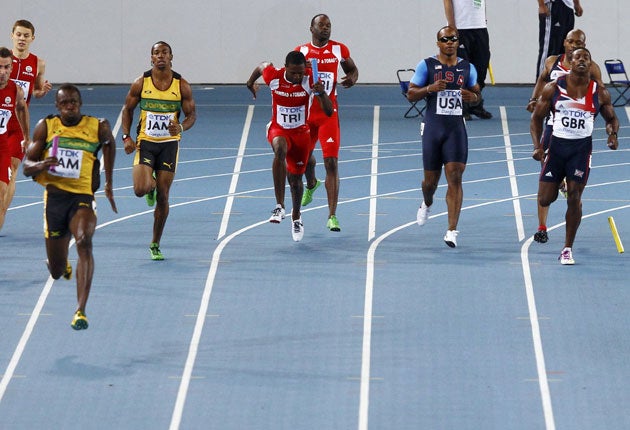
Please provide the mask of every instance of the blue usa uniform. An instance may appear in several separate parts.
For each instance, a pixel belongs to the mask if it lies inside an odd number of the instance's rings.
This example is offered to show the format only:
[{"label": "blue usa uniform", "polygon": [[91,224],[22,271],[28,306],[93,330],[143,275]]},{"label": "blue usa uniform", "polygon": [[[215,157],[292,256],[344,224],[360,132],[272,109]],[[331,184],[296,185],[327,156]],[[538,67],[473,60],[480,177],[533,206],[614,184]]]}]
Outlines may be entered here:
[{"label": "blue usa uniform", "polygon": [[463,116],[463,104],[461,88],[469,89],[476,84],[477,72],[473,65],[459,57],[456,65],[450,66],[443,64],[435,57],[430,57],[421,61],[416,68],[415,73],[410,82],[420,87],[428,85],[443,79],[447,81],[447,89],[426,96],[427,108],[421,128],[423,155],[423,165],[425,170],[440,170],[443,164],[450,162],[466,163],[468,151],[467,133]]},{"label": "blue usa uniform", "polygon": [[556,89],[552,98],[553,124],[553,131],[548,153],[540,175],[540,181],[558,183],[565,178],[580,183],[586,184],[589,174],[592,149],[592,136],[595,118],[599,111],[600,105],[598,98],[598,87],[595,81],[591,79],[585,96],[578,99],[571,98],[567,92],[566,76],[557,78]]}]

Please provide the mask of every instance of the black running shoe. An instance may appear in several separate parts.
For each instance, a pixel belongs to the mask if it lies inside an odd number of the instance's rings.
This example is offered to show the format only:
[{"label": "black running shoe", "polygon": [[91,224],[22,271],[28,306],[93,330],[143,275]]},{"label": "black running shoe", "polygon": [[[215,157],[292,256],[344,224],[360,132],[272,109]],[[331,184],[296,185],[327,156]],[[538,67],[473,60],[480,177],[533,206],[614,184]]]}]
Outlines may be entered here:
[{"label": "black running shoe", "polygon": [[546,243],[548,240],[548,235],[546,230],[538,230],[534,235],[534,240],[537,242],[542,243]]}]

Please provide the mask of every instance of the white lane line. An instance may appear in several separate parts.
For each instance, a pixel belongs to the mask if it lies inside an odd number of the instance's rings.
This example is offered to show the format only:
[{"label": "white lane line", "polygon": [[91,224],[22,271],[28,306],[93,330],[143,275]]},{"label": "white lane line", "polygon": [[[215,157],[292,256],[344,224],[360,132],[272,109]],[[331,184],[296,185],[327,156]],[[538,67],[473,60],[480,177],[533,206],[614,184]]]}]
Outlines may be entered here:
[{"label": "white lane line", "polygon": [[231,234],[221,241],[213,253],[210,269],[206,281],[190,344],[188,354],[183,371],[169,429],[172,430],[177,430],[180,426],[188,390],[196,358],[204,324],[207,316],[207,312],[215,278],[218,268],[222,251],[233,238],[250,229],[266,224],[269,221],[265,220],[246,227]]},{"label": "white lane line", "polygon": [[229,220],[234,200],[241,169],[243,159],[246,145],[253,116],[254,109],[254,105],[249,105],[242,133],[240,142],[231,180],[224,210],[217,239],[217,240],[223,237],[226,233]]},{"label": "white lane line", "polygon": [[524,279],[524,283],[526,295],[535,356],[538,378],[546,430],[555,430],[555,423],[547,374],[538,315],[533,288],[533,284],[528,256],[529,247],[533,241],[533,237],[529,237],[521,247],[521,260]]},{"label": "white lane line", "polygon": [[378,155],[379,133],[380,111],[380,106],[374,106],[373,115],[372,149],[371,166],[370,189],[369,214],[368,233],[368,241],[371,241],[375,237],[376,231],[376,211],[378,186]]},{"label": "white lane line", "polygon": [[[527,300],[529,312],[529,317],[532,333],[540,393],[541,397],[546,430],[555,430],[555,423],[549,386],[549,381],[547,374],[541,335],[540,331],[539,320],[535,299],[528,255],[529,248],[533,241],[533,237],[531,237],[521,246],[521,259]],[[630,204],[614,208],[611,208],[583,216],[582,219],[584,219],[624,209],[630,208]],[[550,231],[565,225],[565,223],[560,223],[549,228]]]},{"label": "white lane line", "polygon": [[[506,153],[506,159],[510,181],[511,192],[513,197],[519,196],[516,172],[514,164],[514,160],[506,110],[504,106],[500,106],[501,124],[502,122],[503,136]],[[525,233],[521,208],[519,199],[514,198],[513,202],[518,239],[519,242],[525,238]]]},{"label": "white lane line", "polygon": [[374,255],[379,244],[385,239],[396,232],[402,229],[415,224],[415,220],[389,231],[379,237],[371,243],[367,256],[364,308],[364,314],[362,354],[360,385],[360,397],[358,427],[359,430],[368,430],[369,397],[371,364],[371,339],[372,319],[375,317],[372,315],[374,280]]},{"label": "white lane line", "polygon": [[0,404],[11,379],[15,376],[14,373],[24,351],[31,334],[40,315],[44,305],[53,285],[53,280],[50,275],[40,295],[33,311],[31,314],[24,331],[20,339],[5,371],[0,380]]}]

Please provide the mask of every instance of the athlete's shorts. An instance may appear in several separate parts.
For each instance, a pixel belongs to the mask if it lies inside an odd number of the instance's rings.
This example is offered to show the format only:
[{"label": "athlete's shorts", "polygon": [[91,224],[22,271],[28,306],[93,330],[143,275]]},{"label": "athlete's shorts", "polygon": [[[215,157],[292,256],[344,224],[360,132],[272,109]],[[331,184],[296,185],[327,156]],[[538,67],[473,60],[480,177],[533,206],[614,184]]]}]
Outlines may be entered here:
[{"label": "athlete's shorts", "polygon": [[140,140],[138,144],[139,149],[136,150],[134,161],[134,166],[140,164],[146,165],[151,167],[155,170],[162,170],[175,173],[178,160],[179,140],[159,142]]},{"label": "athlete's shorts", "polygon": [[552,136],[548,153],[542,168],[539,180],[543,182],[548,182],[559,183],[565,178],[571,181],[586,185],[590,171],[590,167],[592,148],[592,137],[573,140],[560,138]]},{"label": "athlete's shorts", "polygon": [[9,130],[8,133],[9,156],[13,158],[17,158],[23,161],[24,153],[21,143],[23,139],[23,135],[20,128],[19,130]]},{"label": "athlete's shorts", "polygon": [[308,122],[310,129],[311,140],[314,148],[318,139],[322,148],[322,153],[324,158],[338,158],[340,146],[340,131],[338,113],[336,108],[330,117],[326,116],[323,112],[319,112],[309,117]]},{"label": "athlete's shorts", "polygon": [[442,166],[449,162],[467,163],[468,148],[467,135],[465,124],[460,121],[449,123],[447,127],[445,123],[440,122],[425,124],[422,134],[423,162],[424,170],[441,170]]},{"label": "athlete's shorts", "polygon": [[268,142],[271,144],[276,137],[284,137],[287,142],[287,152],[286,157],[287,171],[292,174],[301,175],[306,171],[306,166],[311,153],[315,146],[314,142],[311,142],[309,128],[307,127],[301,127],[297,129],[285,129],[275,124],[268,125],[267,136]]},{"label": "athlete's shorts", "polygon": [[96,212],[96,204],[93,195],[85,194],[76,194],[61,190],[51,186],[47,186],[44,196],[44,235],[46,239],[62,238],[69,233],[69,226],[72,219],[78,210],[86,209]]}]

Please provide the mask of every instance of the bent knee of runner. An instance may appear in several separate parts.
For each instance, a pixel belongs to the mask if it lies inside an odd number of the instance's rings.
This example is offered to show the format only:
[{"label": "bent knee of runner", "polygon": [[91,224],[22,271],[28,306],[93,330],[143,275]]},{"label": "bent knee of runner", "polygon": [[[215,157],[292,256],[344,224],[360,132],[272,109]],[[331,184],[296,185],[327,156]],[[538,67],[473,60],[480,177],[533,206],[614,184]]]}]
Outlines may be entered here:
[{"label": "bent knee of runner", "polygon": [[138,197],[142,197],[152,191],[152,188],[143,187],[134,185],[134,194]]},{"label": "bent knee of runner", "polygon": [[54,265],[49,263],[49,272],[51,276],[54,280],[58,280],[65,272],[66,268],[66,262]]},{"label": "bent knee of runner", "polygon": [[83,234],[79,234],[75,239],[75,241],[76,247],[78,252],[84,252],[86,251],[91,252],[92,248],[93,240],[93,236],[85,233],[81,233]]}]

